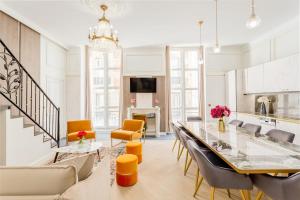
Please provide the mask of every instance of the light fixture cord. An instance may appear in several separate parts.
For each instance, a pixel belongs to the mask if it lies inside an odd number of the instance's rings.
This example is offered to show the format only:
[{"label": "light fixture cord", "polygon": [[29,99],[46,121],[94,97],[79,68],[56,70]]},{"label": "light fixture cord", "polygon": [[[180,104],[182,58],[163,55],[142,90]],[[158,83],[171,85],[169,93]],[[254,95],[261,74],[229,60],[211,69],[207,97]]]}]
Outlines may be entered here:
[{"label": "light fixture cord", "polygon": [[255,4],[254,0],[252,0],[251,3],[251,14],[254,15],[255,15]]},{"label": "light fixture cord", "polygon": [[202,46],[202,24],[200,24],[200,46]]},{"label": "light fixture cord", "polygon": [[218,4],[217,0],[215,0],[216,4],[215,9],[216,7],[216,46],[220,45],[219,44],[218,37]]}]

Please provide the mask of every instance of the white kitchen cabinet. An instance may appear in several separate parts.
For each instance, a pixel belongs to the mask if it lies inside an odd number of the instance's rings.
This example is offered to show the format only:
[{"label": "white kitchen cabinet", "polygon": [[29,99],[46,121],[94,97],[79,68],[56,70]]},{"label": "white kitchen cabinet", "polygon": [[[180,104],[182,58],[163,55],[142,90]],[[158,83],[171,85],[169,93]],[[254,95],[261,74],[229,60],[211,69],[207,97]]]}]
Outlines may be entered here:
[{"label": "white kitchen cabinet", "polygon": [[245,70],[246,86],[246,93],[259,93],[263,92],[263,76],[264,70],[263,65],[259,65],[257,66],[253,66],[255,67],[248,68]]},{"label": "white kitchen cabinet", "polygon": [[290,132],[295,134],[295,138],[293,143],[298,144],[300,145],[300,124],[289,122],[278,120],[277,119],[276,125],[276,129],[279,129],[285,131]]},{"label": "white kitchen cabinet", "polygon": [[299,54],[280,59],[260,65],[246,69],[245,70],[245,79],[246,77],[245,86],[245,93],[255,93],[278,92],[287,92],[300,91],[300,73]]}]

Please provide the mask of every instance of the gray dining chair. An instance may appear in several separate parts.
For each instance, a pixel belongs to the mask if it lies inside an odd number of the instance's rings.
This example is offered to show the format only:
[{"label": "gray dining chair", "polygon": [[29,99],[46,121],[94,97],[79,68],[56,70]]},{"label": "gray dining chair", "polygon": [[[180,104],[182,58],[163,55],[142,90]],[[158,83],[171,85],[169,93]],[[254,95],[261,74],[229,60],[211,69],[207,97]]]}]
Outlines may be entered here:
[{"label": "gray dining chair", "polygon": [[172,122],[170,122],[170,127],[173,132],[174,136],[175,134],[175,139],[174,143],[172,147],[172,151],[174,151],[176,145],[179,140],[179,138],[178,134],[175,130],[176,128],[174,123]]},{"label": "gray dining chair", "polygon": [[250,175],[251,178],[253,183],[261,192],[259,192],[256,198],[256,200],[260,200],[264,195],[265,194],[274,200],[299,200],[300,198],[300,174],[298,173],[287,177],[278,177],[265,174],[263,175]]},{"label": "gray dining chair", "polygon": [[202,118],[199,116],[187,116],[187,120],[188,122],[192,122],[195,121],[193,122],[202,121]]},{"label": "gray dining chair", "polygon": [[243,125],[243,121],[237,120],[233,120],[229,122],[229,124],[239,127],[241,127]]},{"label": "gray dining chair", "polygon": [[241,127],[245,129],[249,132],[255,134],[255,136],[259,136],[260,135],[261,127],[262,126],[254,124],[248,123],[245,124]]},{"label": "gray dining chair", "polygon": [[213,152],[211,151],[202,151],[198,148],[196,148],[194,141],[188,141],[187,143],[193,153],[195,157],[199,172],[197,174],[201,173],[201,178],[198,174],[198,179],[196,183],[195,196],[204,178],[211,187],[210,200],[214,200],[215,188],[226,189],[227,191],[230,198],[230,194],[229,189],[233,189],[240,190],[241,195],[243,199],[247,199],[250,195],[250,191],[252,190],[253,186],[251,179],[248,175],[239,174],[236,172]]},{"label": "gray dining chair", "polygon": [[173,151],[175,147],[177,142],[178,142],[177,158],[177,160],[179,160],[179,156],[181,147],[182,145],[181,146],[182,140],[180,136],[180,133],[181,127],[180,127],[176,124],[173,123],[173,126],[171,125],[174,131],[175,135],[176,138],[174,143],[173,146],[172,151]]},{"label": "gray dining chair", "polygon": [[273,129],[269,131],[265,134],[268,136],[272,139],[276,141],[282,142],[286,142],[293,143],[295,136],[295,134],[288,132],[277,129]]},{"label": "gray dining chair", "polygon": [[208,151],[209,149],[202,143],[197,139],[190,135],[187,131],[183,130],[181,130],[180,133],[180,135],[183,141],[182,140],[183,147],[182,152],[184,148],[185,150],[186,148],[186,155],[184,169],[184,175],[186,175],[190,166],[192,162],[192,160],[195,160],[195,158],[192,154],[190,149],[187,144],[187,141],[192,140],[197,143],[198,148],[199,148],[204,151]]}]

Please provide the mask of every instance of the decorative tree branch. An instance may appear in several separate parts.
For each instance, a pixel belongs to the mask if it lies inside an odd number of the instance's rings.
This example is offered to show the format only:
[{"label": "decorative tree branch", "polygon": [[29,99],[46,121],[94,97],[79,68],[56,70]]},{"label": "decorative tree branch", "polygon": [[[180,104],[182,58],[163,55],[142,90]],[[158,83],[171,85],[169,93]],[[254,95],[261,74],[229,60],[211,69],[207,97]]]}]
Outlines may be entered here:
[{"label": "decorative tree branch", "polygon": [[0,65],[2,62],[3,66],[3,68],[1,71],[1,64],[0,67],[0,92],[7,94],[11,99],[11,94],[15,93],[20,87],[22,80],[22,71],[21,67],[17,64],[16,60],[8,53],[4,50],[3,52],[0,52]]}]

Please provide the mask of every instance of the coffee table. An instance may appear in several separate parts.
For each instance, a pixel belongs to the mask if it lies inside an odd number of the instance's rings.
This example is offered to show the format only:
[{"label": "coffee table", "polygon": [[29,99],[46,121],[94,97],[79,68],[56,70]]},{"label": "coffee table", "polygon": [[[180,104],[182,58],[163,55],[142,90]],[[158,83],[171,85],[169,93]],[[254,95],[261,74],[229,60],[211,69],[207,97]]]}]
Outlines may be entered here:
[{"label": "coffee table", "polygon": [[98,156],[100,162],[100,154],[99,150],[103,145],[103,143],[102,142],[92,141],[85,141],[81,144],[80,144],[77,142],[70,143],[69,145],[54,149],[55,153],[56,151],[55,157],[53,162],[55,163],[57,160],[59,153],[79,154],[83,154],[91,152],[97,151]]}]

